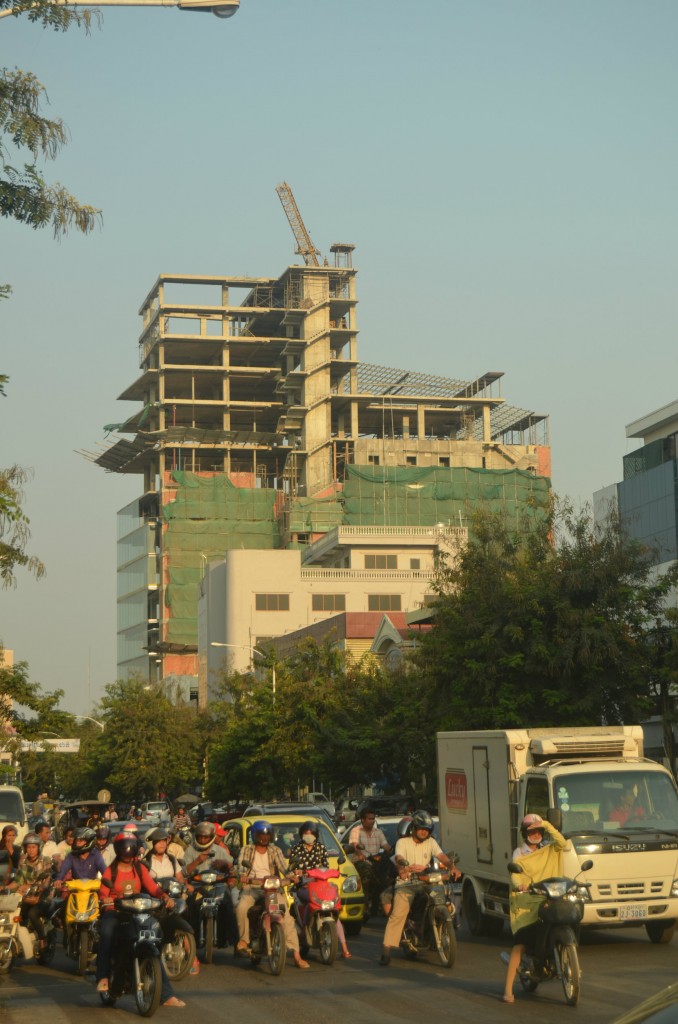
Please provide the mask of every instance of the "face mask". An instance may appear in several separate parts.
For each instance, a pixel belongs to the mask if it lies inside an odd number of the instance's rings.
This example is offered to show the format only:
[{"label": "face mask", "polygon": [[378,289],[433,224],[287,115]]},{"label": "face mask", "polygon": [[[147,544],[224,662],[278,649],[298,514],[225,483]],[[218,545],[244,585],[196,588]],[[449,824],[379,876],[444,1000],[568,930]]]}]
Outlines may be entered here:
[{"label": "face mask", "polygon": [[307,834],[304,834],[302,838],[305,843],[312,846],[315,842],[315,836],[311,833]]}]

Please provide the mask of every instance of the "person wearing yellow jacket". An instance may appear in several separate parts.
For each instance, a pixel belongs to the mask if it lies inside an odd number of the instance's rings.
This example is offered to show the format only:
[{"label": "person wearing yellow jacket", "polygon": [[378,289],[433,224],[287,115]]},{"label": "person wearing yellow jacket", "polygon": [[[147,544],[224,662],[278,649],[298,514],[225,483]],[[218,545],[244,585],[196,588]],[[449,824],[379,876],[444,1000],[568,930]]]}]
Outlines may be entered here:
[{"label": "person wearing yellow jacket", "polygon": [[562,852],[569,847],[569,842],[549,823],[536,814],[529,814],[524,817],[520,829],[524,843],[513,852],[513,861],[520,861],[522,873],[510,875],[510,922],[514,940],[508,963],[503,1000],[509,1003],[514,1003],[513,987],[518,967],[526,949],[533,947],[538,926],[538,910],[543,898],[531,894],[527,891],[530,883],[562,875]]}]

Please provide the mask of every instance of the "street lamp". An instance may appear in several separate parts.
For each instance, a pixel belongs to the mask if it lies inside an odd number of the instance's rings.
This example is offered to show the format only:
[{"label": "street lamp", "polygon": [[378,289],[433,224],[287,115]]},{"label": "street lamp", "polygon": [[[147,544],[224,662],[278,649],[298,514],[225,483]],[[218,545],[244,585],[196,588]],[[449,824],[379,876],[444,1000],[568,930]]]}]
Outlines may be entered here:
[{"label": "street lamp", "polygon": [[[257,648],[252,646],[211,641],[210,646],[224,648],[235,648],[250,651],[251,662],[253,662],[255,654],[266,661],[266,654]],[[272,679],[272,688],[273,702],[275,705],[276,697],[276,674],[275,665],[271,665]]]},{"label": "street lamp", "polygon": [[[53,0],[57,4],[70,7],[91,7],[96,8],[117,6],[122,7],[139,7],[146,6],[177,7],[181,10],[191,10],[212,13],[223,19],[232,17],[239,10],[240,0],[96,0],[92,3],[88,3],[87,0]],[[14,14],[14,10],[10,9],[0,12],[0,19]],[[23,8],[19,13],[30,12],[30,8]]]},{"label": "street lamp", "polygon": [[105,731],[105,724],[88,716],[84,716],[69,712],[63,710],[62,714],[65,714],[78,720],[83,720],[92,722],[100,728],[102,732]]}]

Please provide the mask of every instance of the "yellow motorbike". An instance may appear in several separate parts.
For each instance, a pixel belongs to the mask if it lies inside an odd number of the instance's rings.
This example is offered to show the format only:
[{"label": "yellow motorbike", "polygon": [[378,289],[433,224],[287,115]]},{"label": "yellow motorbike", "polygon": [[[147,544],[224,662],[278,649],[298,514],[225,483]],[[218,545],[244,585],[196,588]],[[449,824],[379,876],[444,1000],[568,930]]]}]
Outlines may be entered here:
[{"label": "yellow motorbike", "polygon": [[102,880],[80,880],[72,879],[63,883],[68,894],[63,911],[64,933],[64,947],[67,955],[78,963],[77,974],[84,974],[87,969],[89,961],[98,941],[99,902],[98,895]]}]

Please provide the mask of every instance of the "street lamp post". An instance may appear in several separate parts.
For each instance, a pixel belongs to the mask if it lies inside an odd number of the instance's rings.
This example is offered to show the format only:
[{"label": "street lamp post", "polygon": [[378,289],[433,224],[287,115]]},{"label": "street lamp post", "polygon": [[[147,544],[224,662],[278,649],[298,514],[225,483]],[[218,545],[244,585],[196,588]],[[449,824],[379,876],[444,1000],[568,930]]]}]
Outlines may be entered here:
[{"label": "street lamp post", "polygon": [[84,716],[69,712],[64,711],[60,713],[62,713],[72,717],[77,720],[83,720],[92,722],[100,728],[102,732],[105,731],[105,724],[88,716]]},{"label": "street lamp post", "polygon": [[[96,0],[92,3],[88,3],[87,0],[53,0],[57,4],[70,7],[91,7],[96,8],[117,6],[122,7],[140,7],[144,6],[177,7],[181,10],[189,10],[212,13],[221,18],[230,18],[239,10],[240,0]],[[10,9],[0,12],[0,19],[15,14],[14,10]],[[17,12],[17,16],[30,10],[29,6]]]},{"label": "street lamp post", "polygon": [[[250,651],[251,662],[254,663],[254,654],[265,660],[267,655],[257,648],[253,646],[234,644],[212,641],[209,646],[223,648],[232,648]],[[276,701],[276,674],[275,665],[271,664],[272,680],[272,687],[273,705]]]}]

